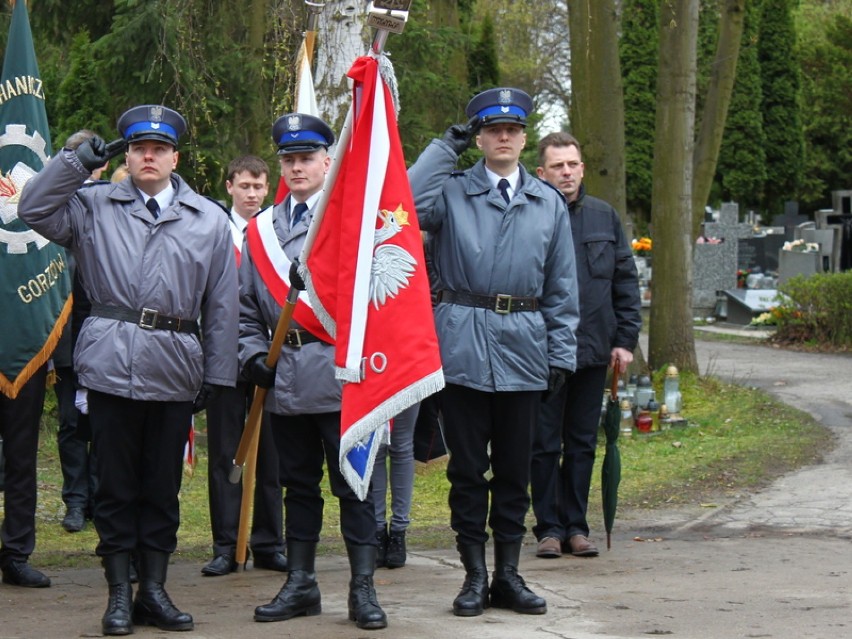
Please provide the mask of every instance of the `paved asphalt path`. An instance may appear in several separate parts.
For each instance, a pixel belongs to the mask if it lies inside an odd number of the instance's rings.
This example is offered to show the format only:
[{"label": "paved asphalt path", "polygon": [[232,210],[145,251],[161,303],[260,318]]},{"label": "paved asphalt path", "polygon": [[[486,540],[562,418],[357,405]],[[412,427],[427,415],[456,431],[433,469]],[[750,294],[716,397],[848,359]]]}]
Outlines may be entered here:
[{"label": "paved asphalt path", "polygon": [[[451,637],[455,639],[636,639],[659,635],[685,639],[792,638],[841,639],[852,634],[852,356],[788,352],[763,346],[697,340],[696,344],[702,373],[710,372],[723,380],[765,389],[784,401],[809,412],[837,434],[839,444],[821,464],[786,475],[759,493],[744,495],[712,508],[691,507],[665,512],[620,513],[611,550],[594,559],[567,558],[548,560],[534,558],[532,538],[524,550],[521,569],[529,585],[549,602],[546,616],[526,616],[493,609],[478,618],[458,618],[451,615],[450,605],[464,577],[455,550],[415,552],[404,569],[379,571],[376,576],[378,594],[391,623],[387,630],[363,631],[347,620],[346,601],[348,570],[344,557],[320,557],[317,573],[323,595],[322,615],[268,624],[252,622],[253,607],[272,598],[282,583],[280,574],[251,569],[220,578],[201,578],[199,564],[173,564],[167,589],[181,608],[195,615],[196,630],[183,636],[202,638],[261,638],[419,639]],[[98,637],[107,591],[100,569],[52,571],[52,588],[34,591],[0,585],[0,638]],[[175,636],[152,628],[136,628],[136,637]]]}]

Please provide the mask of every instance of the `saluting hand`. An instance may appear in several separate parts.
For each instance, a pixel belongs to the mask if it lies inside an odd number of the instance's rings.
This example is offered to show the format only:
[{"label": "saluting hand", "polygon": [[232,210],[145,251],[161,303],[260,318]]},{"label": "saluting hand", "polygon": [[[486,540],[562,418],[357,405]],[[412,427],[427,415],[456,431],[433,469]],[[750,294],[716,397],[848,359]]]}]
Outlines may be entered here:
[{"label": "saluting hand", "polygon": [[480,127],[481,119],[479,115],[475,115],[465,124],[455,124],[449,127],[442,138],[444,142],[450,146],[457,155],[461,155],[470,145],[471,141]]},{"label": "saluting hand", "polygon": [[127,145],[126,140],[119,138],[107,144],[103,139],[96,135],[81,144],[75,151],[77,157],[84,168],[91,172],[104,166],[109,160],[125,150]]}]

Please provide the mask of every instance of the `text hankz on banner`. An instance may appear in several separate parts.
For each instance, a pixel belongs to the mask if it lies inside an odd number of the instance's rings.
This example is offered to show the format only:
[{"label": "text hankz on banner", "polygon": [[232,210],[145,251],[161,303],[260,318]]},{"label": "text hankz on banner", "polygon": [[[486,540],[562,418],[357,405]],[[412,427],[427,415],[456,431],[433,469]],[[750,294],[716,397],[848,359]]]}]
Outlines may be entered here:
[{"label": "text hankz on banner", "polygon": [[41,79],[36,77],[27,75],[28,76],[17,76],[0,84],[0,105],[13,98],[23,95],[31,95],[44,101],[43,85]]},{"label": "text hankz on banner", "polygon": [[56,258],[52,260],[44,270],[44,272],[38,274],[32,278],[25,284],[18,287],[17,291],[20,298],[24,303],[28,304],[47,293],[50,288],[55,286],[61,275],[65,270],[65,261],[60,253]]}]

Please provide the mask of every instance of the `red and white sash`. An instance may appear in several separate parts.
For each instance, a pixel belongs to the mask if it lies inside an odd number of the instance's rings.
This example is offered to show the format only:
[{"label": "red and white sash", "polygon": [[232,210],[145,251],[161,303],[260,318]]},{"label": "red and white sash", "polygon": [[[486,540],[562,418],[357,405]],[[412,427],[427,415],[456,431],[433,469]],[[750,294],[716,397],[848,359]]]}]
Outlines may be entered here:
[{"label": "red and white sash", "polygon": [[[283,307],[290,288],[289,273],[291,262],[281,247],[273,226],[273,208],[269,207],[251,219],[246,230],[246,239],[255,267],[264,283],[277,303]],[[329,335],[315,315],[306,291],[301,291],[292,317],[306,330],[320,339],[330,344],[334,344],[334,339]]]}]

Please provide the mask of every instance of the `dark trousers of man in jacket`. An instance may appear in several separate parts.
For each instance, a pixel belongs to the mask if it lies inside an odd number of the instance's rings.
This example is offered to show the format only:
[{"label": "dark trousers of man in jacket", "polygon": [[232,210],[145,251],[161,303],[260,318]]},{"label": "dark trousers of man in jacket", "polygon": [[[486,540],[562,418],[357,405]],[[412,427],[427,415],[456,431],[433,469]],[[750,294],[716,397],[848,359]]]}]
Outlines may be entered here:
[{"label": "dark trousers of man in jacket", "polygon": [[597,366],[578,369],[567,381],[561,390],[542,402],[532,450],[531,483],[533,508],[537,523],[533,529],[537,539],[548,537],[567,542],[574,535],[589,536],[589,528],[586,518],[589,492],[595,457],[602,404],[602,389],[605,383],[607,366]]},{"label": "dark trousers of man in jacket", "polygon": [[[207,407],[207,424],[209,463],[208,476],[210,514],[214,556],[235,556],[242,491],[241,485],[230,483],[229,476],[254,392],[254,386],[240,381],[235,388],[224,389]],[[284,551],[283,534],[282,491],[279,479],[278,458],[267,415],[264,414],[257,454],[253,515],[249,544],[256,563],[258,557],[265,557]]]},{"label": "dark trousers of man in jacket", "polygon": [[42,414],[45,394],[46,366],[42,366],[21,389],[16,398],[11,399],[0,393],[0,436],[3,440],[3,450],[5,461],[4,515],[0,535],[0,566],[3,576],[3,582],[26,587],[46,587],[51,584],[48,578],[28,565],[28,560],[35,547],[35,515],[37,499],[37,486],[36,473],[40,419]]}]

